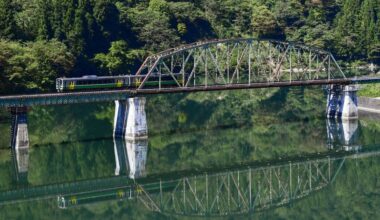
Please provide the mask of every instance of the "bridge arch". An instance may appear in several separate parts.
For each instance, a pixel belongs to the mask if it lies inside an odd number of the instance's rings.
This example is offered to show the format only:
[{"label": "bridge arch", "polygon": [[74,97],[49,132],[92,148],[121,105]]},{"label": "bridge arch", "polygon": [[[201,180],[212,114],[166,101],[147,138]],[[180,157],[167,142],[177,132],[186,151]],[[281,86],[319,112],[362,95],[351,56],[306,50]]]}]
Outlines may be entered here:
[{"label": "bridge arch", "polygon": [[164,81],[171,80],[174,87],[186,88],[191,87],[226,86],[236,84],[250,85],[257,83],[286,82],[340,79],[346,79],[345,75],[336,61],[333,55],[328,51],[296,43],[271,40],[261,40],[252,38],[246,39],[238,39],[212,40],[198,42],[169,49],[154,55],[148,56],[135,74],[141,76],[141,80],[138,89],[145,89],[150,85],[157,85],[154,89],[160,89],[165,86]]}]

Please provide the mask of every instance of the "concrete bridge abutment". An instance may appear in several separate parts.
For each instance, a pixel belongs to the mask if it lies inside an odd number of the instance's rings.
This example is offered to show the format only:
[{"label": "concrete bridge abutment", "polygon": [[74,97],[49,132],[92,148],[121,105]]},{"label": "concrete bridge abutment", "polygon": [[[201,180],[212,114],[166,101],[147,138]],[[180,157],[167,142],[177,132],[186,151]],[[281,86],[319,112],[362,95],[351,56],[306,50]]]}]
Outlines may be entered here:
[{"label": "concrete bridge abutment", "polygon": [[130,98],[126,101],[121,101],[119,100],[115,101],[115,106],[114,129],[114,137],[119,138],[124,137],[127,139],[146,139],[148,136],[148,132],[146,116],[145,107],[146,101],[145,97],[136,97],[134,98]]},{"label": "concrete bridge abutment", "polygon": [[134,98],[130,98],[124,101],[116,100],[115,103],[114,132],[115,156],[116,164],[115,175],[118,175],[124,171],[124,167],[129,170],[128,174],[131,179],[135,179],[143,177],[146,175],[145,169],[148,147],[148,132],[146,114],[145,110],[146,98],[144,97],[136,97]]},{"label": "concrete bridge abutment", "polygon": [[327,101],[326,112],[327,118],[340,118],[346,120],[358,119],[358,110],[357,97],[358,85],[330,85],[327,89],[328,94],[327,95]]}]

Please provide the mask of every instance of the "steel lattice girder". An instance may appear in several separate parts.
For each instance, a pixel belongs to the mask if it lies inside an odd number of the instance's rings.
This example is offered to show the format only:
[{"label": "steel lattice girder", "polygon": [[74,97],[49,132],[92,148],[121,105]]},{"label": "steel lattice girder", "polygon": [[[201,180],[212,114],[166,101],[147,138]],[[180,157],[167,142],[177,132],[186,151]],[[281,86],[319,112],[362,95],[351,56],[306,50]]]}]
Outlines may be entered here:
[{"label": "steel lattice girder", "polygon": [[144,89],[147,81],[158,81],[157,89],[161,89],[163,86],[161,78],[170,76],[176,87],[203,87],[219,85],[246,84],[268,82],[286,82],[310,80],[325,79],[346,79],[346,77],[330,52],[308,46],[286,42],[267,40],[245,39],[236,39],[232,40],[219,40],[200,42],[171,49],[147,58],[135,75],[141,75],[143,79],[138,89]]}]

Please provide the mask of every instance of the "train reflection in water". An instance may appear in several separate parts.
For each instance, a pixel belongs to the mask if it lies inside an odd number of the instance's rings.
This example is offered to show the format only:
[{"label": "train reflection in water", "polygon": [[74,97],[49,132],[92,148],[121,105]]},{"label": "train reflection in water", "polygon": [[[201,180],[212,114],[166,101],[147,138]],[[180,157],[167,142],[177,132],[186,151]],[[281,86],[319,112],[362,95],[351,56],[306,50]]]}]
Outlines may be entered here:
[{"label": "train reflection in water", "polygon": [[118,188],[102,189],[95,192],[62,195],[57,198],[59,207],[64,208],[101,201],[115,199],[120,200],[127,199],[140,202],[149,210],[170,215],[203,216],[222,216],[248,213],[267,209],[284,205],[302,198],[320,190],[326,187],[334,181],[347,158],[356,157],[354,158],[378,155],[378,152],[370,153],[358,153],[361,148],[358,142],[358,121],[343,121],[328,120],[326,124],[328,138],[327,147],[342,150],[338,152],[330,151],[326,153],[290,160],[286,159],[279,161],[270,161],[264,165],[258,163],[244,166],[232,170],[228,169],[185,176],[159,178],[154,180],[148,180],[141,174],[145,172],[146,155],[147,151],[137,145],[130,147],[122,141],[115,141],[115,149],[127,149],[126,153],[132,155],[121,157],[115,150],[116,162],[116,171],[121,172],[119,165],[121,158],[127,158],[125,164],[129,166],[126,173],[136,181],[132,183]]},{"label": "train reflection in water", "polygon": [[[115,164],[114,177],[66,183],[61,183],[42,186],[28,186],[21,184],[19,188],[0,192],[0,203],[4,204],[41,198],[57,198],[59,208],[67,208],[80,205],[110,200],[129,200],[143,204],[148,210],[173,215],[206,216],[221,216],[246,213],[263,210],[287,204],[309,195],[326,187],[334,181],[347,158],[377,156],[379,152],[366,152],[367,148],[362,148],[358,140],[359,125],[357,121],[334,121],[328,120],[326,124],[327,134],[327,147],[335,151],[307,155],[297,158],[290,158],[261,162],[255,162],[238,167],[215,170],[206,170],[194,172],[190,175],[185,173],[180,174],[174,173],[163,176],[147,177],[146,167],[148,147],[148,138],[126,139],[114,139]],[[29,161],[29,154],[12,147],[14,161],[16,172],[21,177],[16,180],[27,179],[28,166],[19,166]]]}]

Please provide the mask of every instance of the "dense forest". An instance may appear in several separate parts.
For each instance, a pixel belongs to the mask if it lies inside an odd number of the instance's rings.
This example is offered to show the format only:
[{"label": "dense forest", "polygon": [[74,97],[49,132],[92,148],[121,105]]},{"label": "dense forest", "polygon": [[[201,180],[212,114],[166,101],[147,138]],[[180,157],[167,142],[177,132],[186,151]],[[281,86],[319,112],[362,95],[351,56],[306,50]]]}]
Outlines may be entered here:
[{"label": "dense forest", "polygon": [[146,56],[155,52],[183,44],[205,39],[245,37],[267,38],[299,42],[330,50],[340,59],[350,61],[380,62],[380,0],[230,0],[68,0],[0,0],[0,93],[10,93],[30,91],[53,90],[55,77],[64,76],[79,76],[87,74],[107,75],[132,74]]}]

